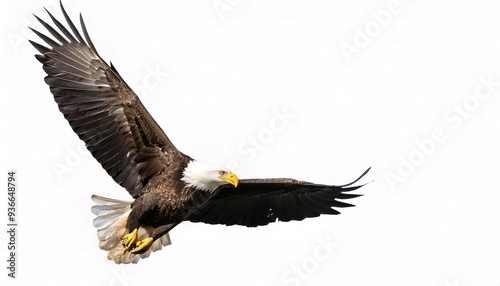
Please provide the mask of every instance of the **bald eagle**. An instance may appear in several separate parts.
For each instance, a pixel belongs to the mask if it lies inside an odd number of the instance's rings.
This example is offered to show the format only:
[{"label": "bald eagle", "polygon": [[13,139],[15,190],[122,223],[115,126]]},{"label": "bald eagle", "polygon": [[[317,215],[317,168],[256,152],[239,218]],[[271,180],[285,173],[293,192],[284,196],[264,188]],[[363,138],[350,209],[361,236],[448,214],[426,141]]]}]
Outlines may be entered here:
[{"label": "bald eagle", "polygon": [[335,208],[354,206],[338,200],[354,198],[360,195],[347,193],[363,185],[353,186],[369,169],[353,182],[345,185],[324,185],[284,178],[264,179],[239,179],[236,175],[224,168],[193,159],[179,151],[168,138],[112,64],[108,65],[99,55],[89,36],[81,15],[80,20],[84,38],[70,19],[61,3],[61,9],[70,31],[47,10],[55,28],[35,16],[53,38],[47,36],[34,29],[31,30],[45,42],[46,46],[29,41],[40,52],[35,58],[43,64],[43,69],[47,74],[45,80],[60,110],[74,131],[84,143],[93,156],[113,179],[133,197],[133,202],[124,201],[93,195],[94,205],[91,210],[96,216],[93,223],[97,230],[100,248],[108,252],[108,258],[116,263],[135,263],[170,243],[169,231],[183,221],[202,222],[210,224],[241,225],[249,227],[263,226],[276,221],[300,220],[325,214],[340,214]]}]

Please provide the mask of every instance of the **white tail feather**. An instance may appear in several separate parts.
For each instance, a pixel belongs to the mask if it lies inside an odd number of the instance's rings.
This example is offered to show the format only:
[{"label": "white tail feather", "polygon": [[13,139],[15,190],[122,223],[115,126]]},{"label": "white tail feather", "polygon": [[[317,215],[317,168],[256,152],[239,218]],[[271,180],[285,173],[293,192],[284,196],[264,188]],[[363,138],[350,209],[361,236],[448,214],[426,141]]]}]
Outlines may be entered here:
[{"label": "white tail feather", "polygon": [[[142,258],[147,258],[152,252],[163,249],[161,247],[171,244],[170,238],[168,233],[153,242],[151,246],[147,251],[138,254],[134,254],[124,250],[122,243],[122,239],[127,233],[126,225],[128,216],[131,211],[131,202],[112,199],[99,196],[93,194],[92,199],[96,204],[91,209],[96,216],[93,222],[94,226],[98,229],[97,233],[99,241],[99,247],[104,250],[108,251],[108,259],[113,261],[118,264],[136,263]],[[138,241],[151,236],[154,228],[149,226],[141,226],[138,230]]]}]

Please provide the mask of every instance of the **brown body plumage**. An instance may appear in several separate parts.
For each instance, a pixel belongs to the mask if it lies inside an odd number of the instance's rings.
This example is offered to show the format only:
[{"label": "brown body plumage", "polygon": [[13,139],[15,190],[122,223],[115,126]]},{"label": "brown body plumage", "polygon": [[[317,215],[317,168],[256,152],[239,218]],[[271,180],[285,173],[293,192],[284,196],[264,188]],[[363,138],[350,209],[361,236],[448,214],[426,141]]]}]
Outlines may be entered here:
[{"label": "brown body plumage", "polygon": [[196,161],[179,151],[171,142],[113,66],[108,65],[99,55],[89,37],[80,15],[83,38],[60,4],[62,11],[71,32],[49,14],[58,31],[37,17],[42,24],[57,41],[33,30],[49,47],[30,41],[41,54],[35,56],[42,64],[47,75],[45,79],[61,111],[75,132],[85,143],[88,149],[110,176],[134,198],[133,203],[93,196],[96,205],[91,209],[97,216],[93,224],[97,227],[101,248],[108,251],[108,258],[118,263],[130,263],[146,257],[151,253],[170,243],[168,232],[182,221],[203,222],[212,224],[241,225],[252,227],[263,225],[276,221],[300,220],[325,214],[339,214],[333,207],[347,207],[351,205],[337,200],[353,198],[359,195],[344,193],[361,187],[350,184],[341,186],[321,185],[289,179],[255,179],[239,180],[229,171]]}]

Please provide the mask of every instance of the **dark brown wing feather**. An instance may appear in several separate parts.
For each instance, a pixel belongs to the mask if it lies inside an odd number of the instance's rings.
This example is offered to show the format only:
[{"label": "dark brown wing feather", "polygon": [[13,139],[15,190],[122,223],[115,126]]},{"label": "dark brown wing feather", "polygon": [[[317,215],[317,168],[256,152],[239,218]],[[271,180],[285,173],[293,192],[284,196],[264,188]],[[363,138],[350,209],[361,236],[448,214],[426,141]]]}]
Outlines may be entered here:
[{"label": "dark brown wing feather", "polygon": [[133,92],[114,68],[109,66],[98,54],[89,37],[81,15],[80,20],[85,41],[61,5],[62,12],[72,32],[67,29],[47,11],[58,30],[36,17],[40,22],[58,42],[37,31],[32,29],[49,47],[30,41],[41,54],[35,57],[41,62],[46,73],[45,81],[50,87],[59,108],[73,129],[84,142],[94,157],[115,181],[123,187],[135,198],[139,197],[142,189],[155,174],[161,173],[174,161],[184,161],[185,156],[176,149]]},{"label": "dark brown wing feather", "polygon": [[357,197],[361,195],[345,193],[359,188],[363,185],[351,186],[368,173],[368,168],[358,179],[351,183],[339,186],[323,185],[299,181],[292,179],[259,179],[241,180],[237,188],[226,185],[220,187],[217,194],[212,197],[204,207],[191,215],[188,220],[194,222],[202,222],[211,224],[240,225],[251,227],[266,225],[277,220],[281,221],[300,220],[311,217],[316,217],[322,214],[340,214],[335,208],[349,207],[354,205],[338,201]]}]

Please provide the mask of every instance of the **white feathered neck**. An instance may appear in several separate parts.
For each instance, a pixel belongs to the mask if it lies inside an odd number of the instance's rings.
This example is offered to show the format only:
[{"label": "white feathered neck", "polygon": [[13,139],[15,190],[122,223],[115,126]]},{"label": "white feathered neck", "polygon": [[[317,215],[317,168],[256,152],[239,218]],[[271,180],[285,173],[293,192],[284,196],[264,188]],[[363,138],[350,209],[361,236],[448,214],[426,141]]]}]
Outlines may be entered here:
[{"label": "white feathered neck", "polygon": [[183,173],[182,179],[189,187],[193,187],[197,188],[201,190],[212,192],[220,186],[227,183],[220,178],[222,172],[228,172],[224,168],[214,165],[195,160],[189,162]]}]

